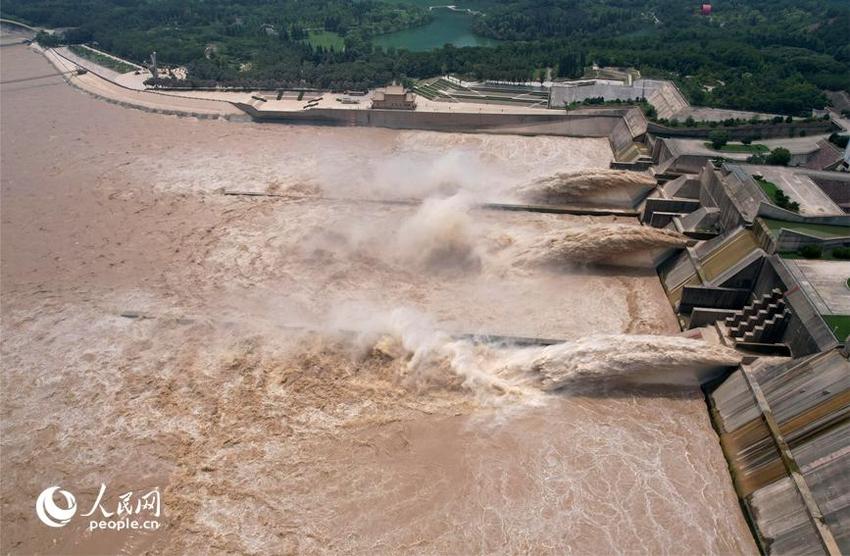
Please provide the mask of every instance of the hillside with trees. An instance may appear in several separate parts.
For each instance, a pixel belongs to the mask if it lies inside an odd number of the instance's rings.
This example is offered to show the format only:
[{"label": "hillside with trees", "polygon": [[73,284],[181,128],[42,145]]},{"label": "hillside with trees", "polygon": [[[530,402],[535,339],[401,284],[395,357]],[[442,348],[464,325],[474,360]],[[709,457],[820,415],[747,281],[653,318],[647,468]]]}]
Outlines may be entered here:
[{"label": "hillside with trees", "polygon": [[371,44],[376,35],[428,23],[429,11],[412,3],[377,0],[327,0],[304,2],[296,0],[140,0],[5,0],[0,8],[3,16],[48,28],[66,28],[66,43],[96,43],[99,48],[140,63],[155,49],[163,63],[188,67],[189,80],[183,85],[236,85],[250,87],[299,87],[346,89],[380,86],[393,79],[412,80],[451,72],[474,79],[526,81],[540,76],[547,67],[558,77],[580,77],[589,64],[638,67],[644,75],[674,79],[693,104],[798,115],[804,115],[827,102],[822,90],[850,90],[850,2],[834,0],[726,0],[709,15],[700,15],[699,3],[676,0],[481,0],[475,5],[485,13],[473,24],[476,33],[502,41],[493,47],[457,48],[449,45],[427,52],[383,50]]}]

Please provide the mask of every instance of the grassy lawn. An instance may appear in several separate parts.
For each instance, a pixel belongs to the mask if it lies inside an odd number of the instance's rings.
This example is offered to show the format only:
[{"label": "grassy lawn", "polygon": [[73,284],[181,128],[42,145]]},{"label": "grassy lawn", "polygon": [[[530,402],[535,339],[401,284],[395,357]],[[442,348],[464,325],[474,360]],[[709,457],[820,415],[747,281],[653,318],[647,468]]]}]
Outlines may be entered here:
[{"label": "grassy lawn", "polygon": [[705,142],[704,145],[708,148],[716,151],[730,153],[740,153],[757,154],[766,153],[770,150],[767,146],[760,144],[754,144],[746,145],[741,143],[727,144],[719,149],[714,149],[711,142]]},{"label": "grassy lawn", "polygon": [[776,194],[779,190],[778,186],[774,183],[763,179],[754,178],[756,182],[761,188],[768,196],[772,200],[776,198]]},{"label": "grassy lawn", "polygon": [[[782,252],[778,253],[783,259],[798,260],[814,260],[837,261],[845,261],[848,259],[843,259],[833,256],[831,249],[826,249],[822,251],[821,256],[815,259],[809,258],[802,255],[799,251],[787,252]],[[849,291],[847,295],[850,295]]]},{"label": "grassy lawn", "polygon": [[817,237],[826,239],[838,237],[850,237],[850,226],[839,226],[816,224],[798,223],[762,218],[764,222],[773,234],[777,235],[782,228],[809,234]]},{"label": "grassy lawn", "polygon": [[315,48],[320,47],[340,52],[344,50],[344,39],[336,33],[327,31],[315,31],[311,30],[307,40],[311,46]]},{"label": "grassy lawn", "polygon": [[821,315],[837,339],[843,343],[850,334],[850,315]]},{"label": "grassy lawn", "polygon": [[122,74],[138,70],[136,67],[84,47],[80,45],[72,45],[68,47],[74,54],[91,61],[98,65],[112,70]]}]

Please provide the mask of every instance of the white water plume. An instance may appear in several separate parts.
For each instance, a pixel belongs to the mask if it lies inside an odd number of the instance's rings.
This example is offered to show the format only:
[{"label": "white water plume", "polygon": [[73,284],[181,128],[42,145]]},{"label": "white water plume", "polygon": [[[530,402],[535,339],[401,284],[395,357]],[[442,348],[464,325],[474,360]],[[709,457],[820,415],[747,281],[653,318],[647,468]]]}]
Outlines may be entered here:
[{"label": "white water plume", "polygon": [[413,216],[402,224],[395,237],[396,252],[402,260],[410,261],[420,268],[432,270],[480,270],[481,259],[476,242],[473,219],[468,215],[471,205],[469,199],[461,194],[443,199],[426,199]]},{"label": "white water plume", "polygon": [[554,390],[575,384],[602,383],[619,385],[631,384],[686,385],[696,384],[700,375],[713,369],[737,365],[741,362],[740,354],[724,346],[681,337],[642,335],[613,335],[609,336],[592,336],[569,342],[543,347],[521,349],[507,356],[499,375],[528,376],[543,390]]},{"label": "white water plume", "polygon": [[602,199],[609,196],[613,193],[624,193],[635,196],[656,187],[656,183],[653,177],[647,174],[630,171],[606,169],[593,169],[562,172],[536,179],[519,187],[517,193],[521,198],[533,201],[551,203],[562,203],[574,201],[585,201],[591,199]]},{"label": "white water plume", "polygon": [[593,224],[568,229],[564,231],[549,233],[521,253],[516,264],[522,265],[531,263],[556,264],[607,262],[617,262],[618,258],[626,256],[633,258],[659,249],[682,248],[688,244],[689,238],[675,231],[644,226],[610,223],[605,224]]},{"label": "white water plume", "polygon": [[737,352],[724,346],[678,336],[634,335],[595,335],[552,345],[524,347],[481,343],[465,338],[459,339],[434,328],[433,324],[414,311],[398,310],[374,318],[358,336],[364,347],[392,359],[404,361],[402,381],[409,385],[461,387],[490,404],[495,400],[521,399],[525,402],[541,401],[540,391],[552,391],[571,386],[611,385],[616,386],[643,385],[676,386],[693,386],[722,369],[739,364],[742,358]]}]

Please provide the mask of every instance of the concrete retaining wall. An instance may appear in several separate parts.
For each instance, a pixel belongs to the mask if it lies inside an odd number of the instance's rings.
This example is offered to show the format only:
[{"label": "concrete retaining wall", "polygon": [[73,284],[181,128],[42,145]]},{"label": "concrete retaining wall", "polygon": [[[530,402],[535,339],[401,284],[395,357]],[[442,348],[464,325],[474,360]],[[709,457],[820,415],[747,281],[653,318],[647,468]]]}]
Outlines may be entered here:
[{"label": "concrete retaining wall", "polygon": [[455,132],[482,132],[527,135],[548,135],[582,137],[606,137],[619,144],[623,143],[628,128],[618,127],[623,121],[625,110],[600,111],[596,113],[558,112],[535,114],[497,113],[469,113],[375,110],[311,109],[298,112],[259,110],[248,104],[233,103],[257,121],[317,125],[368,126],[398,129],[412,129]]},{"label": "concrete retaining wall", "polygon": [[796,358],[832,348],[839,344],[834,336],[791,274],[785,267],[780,257],[774,255],[768,258],[760,273],[753,289],[753,298],[758,298],[776,288],[786,292],[785,299],[792,311],[792,315],[782,341],[788,345]]},{"label": "concrete retaining wall", "polygon": [[712,280],[713,284],[727,288],[735,288],[752,290],[764,263],[765,253],[759,249],[755,249],[726,269]]},{"label": "concrete retaining wall", "polygon": [[688,154],[678,156],[667,166],[667,171],[671,171],[679,173],[690,173],[695,174],[699,173],[701,169],[715,157],[708,155]]},{"label": "concrete retaining wall", "polygon": [[813,216],[803,215],[782,209],[766,202],[761,202],[758,210],[757,215],[762,217],[790,222],[840,226],[850,226],[850,215]]},{"label": "concrete retaining wall", "polygon": [[684,286],[683,292],[679,307],[679,311],[683,313],[688,313],[696,307],[718,309],[740,309],[750,300],[750,290],[737,288],[725,288],[705,286]]},{"label": "concrete retaining wall", "polygon": [[651,121],[648,126],[648,132],[664,137],[677,137],[708,138],[711,132],[720,129],[726,131],[729,135],[730,140],[737,141],[748,138],[768,139],[800,136],[803,130],[808,136],[831,133],[839,128],[830,121],[818,121],[814,122],[808,122],[772,124],[758,124],[734,127],[719,126],[715,128],[707,127],[708,128],[668,127]]},{"label": "concrete retaining wall", "polygon": [[722,229],[729,230],[748,223],[745,221],[735,205],[725,191],[719,174],[707,165],[700,174],[700,202],[703,207],[717,207],[720,211],[720,216],[719,221]]},{"label": "concrete retaining wall", "polygon": [[817,177],[812,179],[830,199],[838,205],[843,206],[850,204],[850,181]]},{"label": "concrete retaining wall", "polygon": [[731,309],[718,309],[697,307],[692,310],[689,322],[689,328],[692,329],[711,325],[718,321],[735,314],[735,310]]},{"label": "concrete retaining wall", "polygon": [[550,93],[550,106],[555,107],[562,107],[566,104],[583,101],[588,99],[601,97],[608,101],[619,100],[623,101],[643,98],[657,86],[650,83],[648,88],[644,81],[638,80],[632,85],[617,81],[592,79],[588,80],[553,84]]},{"label": "concrete retaining wall", "polygon": [[[700,202],[696,200],[682,199],[668,199],[656,197],[646,199],[642,216],[643,223],[652,223],[654,214],[657,213],[668,213],[685,214],[690,213],[700,208]],[[653,223],[653,227],[663,227]],[[670,221],[668,219],[664,225]]]},{"label": "concrete retaining wall", "polygon": [[624,154],[633,146],[634,138],[624,118],[621,118],[614,126],[608,135],[610,144],[616,160],[622,159]]},{"label": "concrete retaining wall", "polygon": [[808,245],[818,245],[825,249],[830,248],[848,246],[850,245],[850,236],[842,238],[823,239],[798,232],[790,230],[781,230],[778,238],[773,243],[775,251],[779,253],[797,251]]},{"label": "concrete retaining wall", "polygon": [[673,83],[667,81],[647,79],[638,79],[631,85],[619,81],[599,79],[591,79],[562,83],[554,83],[550,92],[550,106],[557,108],[569,104],[595,98],[603,98],[607,101],[619,100],[624,101],[646,98],[655,108],[660,118],[669,118],[673,117],[689,108],[689,104]]}]

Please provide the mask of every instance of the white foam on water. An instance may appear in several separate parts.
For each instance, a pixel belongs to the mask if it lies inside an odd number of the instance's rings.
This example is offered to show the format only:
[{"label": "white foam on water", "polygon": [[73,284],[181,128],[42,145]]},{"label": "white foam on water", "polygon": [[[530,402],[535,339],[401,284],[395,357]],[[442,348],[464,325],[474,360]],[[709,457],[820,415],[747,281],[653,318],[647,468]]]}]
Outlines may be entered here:
[{"label": "white foam on water", "polygon": [[565,230],[548,232],[518,254],[515,264],[520,265],[539,263],[552,264],[590,263],[597,262],[616,262],[618,258],[625,256],[631,257],[661,249],[682,248],[688,244],[689,238],[676,231],[628,224],[607,223],[605,224],[591,224],[579,227],[572,227]]},{"label": "white foam on water", "polygon": [[560,172],[532,180],[519,187],[516,192],[520,198],[532,201],[551,203],[566,203],[570,202],[604,198],[616,193],[631,193],[654,188],[656,184],[655,179],[648,174],[630,171],[606,169],[585,169]]}]

